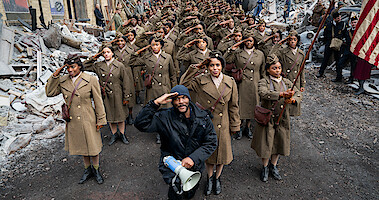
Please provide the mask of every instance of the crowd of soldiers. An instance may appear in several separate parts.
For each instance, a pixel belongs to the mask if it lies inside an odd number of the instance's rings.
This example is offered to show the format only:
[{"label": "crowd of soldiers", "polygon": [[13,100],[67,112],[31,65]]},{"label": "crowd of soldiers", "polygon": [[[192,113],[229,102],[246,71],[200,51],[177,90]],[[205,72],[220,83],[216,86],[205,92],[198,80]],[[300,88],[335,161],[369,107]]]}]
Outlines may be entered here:
[{"label": "crowd of soldiers", "polygon": [[[252,15],[246,15],[240,6],[222,1],[201,0],[197,1],[162,0],[154,2],[142,15],[136,15],[122,21],[115,19],[117,31],[116,39],[111,42],[104,42],[98,54],[82,62],[75,57],[69,57],[66,62],[72,82],[67,78],[57,79],[62,68],[58,69],[49,80],[46,88],[48,96],[54,96],[62,92],[66,101],[70,104],[70,121],[66,131],[66,148],[71,154],[84,156],[86,171],[79,183],[83,183],[93,173],[100,184],[104,181],[98,171],[99,165],[98,157],[101,150],[101,140],[88,136],[67,136],[69,132],[78,132],[78,127],[82,127],[80,117],[83,113],[84,105],[90,106],[90,101],[77,100],[73,97],[76,90],[80,93],[80,98],[93,98],[96,106],[96,117],[90,123],[97,124],[97,130],[79,130],[97,133],[102,125],[109,123],[112,135],[108,145],[114,144],[119,137],[123,143],[128,144],[129,140],[126,136],[126,124],[133,124],[133,107],[137,104],[146,104],[150,101],[170,92],[171,88],[179,84],[186,86],[189,90],[192,101],[200,108],[207,110],[212,117],[213,126],[217,135],[217,148],[206,162],[208,177],[206,195],[212,194],[212,189],[218,195],[221,191],[220,179],[222,168],[233,160],[231,145],[231,135],[240,140],[244,134],[253,141],[251,146],[262,160],[263,167],[260,180],[267,182],[269,170],[276,180],[282,179],[276,166],[280,155],[288,156],[290,152],[290,116],[301,116],[301,101],[306,82],[304,72],[299,70],[306,54],[299,48],[300,36],[295,30],[287,30],[271,27],[269,31],[266,22]],[[255,122],[256,106],[261,106],[271,111],[269,123],[264,125]],[[99,80],[94,80],[80,71],[91,71],[97,74]],[[87,141],[91,138],[92,146],[87,144],[86,148],[78,147],[80,142]],[[215,59],[222,69],[221,73],[214,69],[218,67],[211,64],[211,59]],[[80,87],[79,76],[91,86]],[[89,95],[81,91],[84,87],[91,91]],[[170,104],[160,105],[160,108],[169,108]],[[288,31],[288,36],[284,37],[281,31]],[[158,133],[156,143],[162,143]],[[144,102],[140,98],[144,89]],[[78,69],[71,65],[75,63],[79,65]],[[102,98],[103,108],[98,104]],[[297,77],[296,85],[291,87]],[[116,13],[121,13],[118,7]],[[96,87],[101,88],[96,93]],[[90,166],[95,169],[88,170]]]}]

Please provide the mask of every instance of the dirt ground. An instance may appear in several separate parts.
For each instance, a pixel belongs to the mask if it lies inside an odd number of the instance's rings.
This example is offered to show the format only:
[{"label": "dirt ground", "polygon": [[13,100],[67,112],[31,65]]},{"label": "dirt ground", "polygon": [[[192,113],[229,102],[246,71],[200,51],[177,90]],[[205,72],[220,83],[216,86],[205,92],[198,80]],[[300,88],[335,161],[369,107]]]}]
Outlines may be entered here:
[{"label": "dirt ground", "polygon": [[[233,140],[234,161],[230,165],[225,167],[221,178],[222,184],[222,193],[218,195],[204,196],[203,191],[205,184],[205,174],[203,174],[200,187],[194,199],[378,199],[379,193],[379,163],[378,144],[377,140],[379,131],[379,102],[366,95],[357,96],[353,95],[353,90],[342,83],[338,84],[330,82],[332,76],[329,72],[326,78],[319,79],[315,78],[315,71],[311,69],[306,71],[308,80],[302,106],[302,116],[291,120],[291,156],[280,158],[279,167],[284,181],[275,181],[271,176],[267,184],[259,181],[259,175],[261,168],[261,162],[250,146],[251,141],[245,137],[241,140]],[[105,178],[104,184],[98,185],[93,178],[82,185],[77,184],[83,172],[83,166],[81,158],[77,156],[70,156],[64,150],[64,136],[43,142],[33,140],[31,145],[9,157],[9,163],[1,167],[1,193],[0,198],[5,199],[166,199],[168,186],[164,182],[157,168],[158,159],[160,154],[159,145],[155,144],[155,135],[138,131],[132,126],[127,126],[127,134],[131,143],[127,146],[119,141],[112,146],[108,146],[110,132],[108,126],[102,129],[104,145],[101,155],[101,164],[100,168]],[[135,114],[141,109],[137,106]]]}]

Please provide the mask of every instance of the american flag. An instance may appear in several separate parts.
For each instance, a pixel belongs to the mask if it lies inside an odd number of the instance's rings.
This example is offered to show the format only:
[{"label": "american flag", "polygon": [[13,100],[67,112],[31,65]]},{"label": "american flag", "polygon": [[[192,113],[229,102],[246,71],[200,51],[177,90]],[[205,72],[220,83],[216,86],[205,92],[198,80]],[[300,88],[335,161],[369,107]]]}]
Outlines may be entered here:
[{"label": "american flag", "polygon": [[359,57],[378,67],[379,57],[379,0],[363,0],[362,3],[361,11],[357,26],[355,30],[350,48],[351,52],[352,52]]}]

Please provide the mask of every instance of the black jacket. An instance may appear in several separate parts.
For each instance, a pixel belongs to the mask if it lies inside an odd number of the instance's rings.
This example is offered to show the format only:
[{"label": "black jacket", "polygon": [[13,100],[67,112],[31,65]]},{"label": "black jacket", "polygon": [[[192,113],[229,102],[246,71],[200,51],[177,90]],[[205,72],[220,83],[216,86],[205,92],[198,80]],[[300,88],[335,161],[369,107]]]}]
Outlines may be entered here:
[{"label": "black jacket", "polygon": [[334,31],[334,37],[341,39],[341,40],[346,37],[347,32],[345,24],[343,21],[340,22],[335,25],[334,26],[333,20],[329,22],[328,22],[325,28],[324,33],[325,43],[329,46],[333,37],[332,31]]},{"label": "black jacket", "polygon": [[217,146],[217,136],[211,120],[206,111],[201,110],[191,102],[189,106],[191,110],[191,116],[189,120],[185,118],[185,116],[177,111],[173,108],[158,110],[160,106],[156,105],[152,99],[139,113],[135,120],[134,124],[137,129],[143,132],[156,132],[160,134],[161,138],[161,155],[159,163],[159,169],[163,176],[164,181],[169,184],[175,175],[170,169],[164,166],[163,161],[163,157],[170,155],[179,160],[189,157],[194,161],[194,166],[189,170],[196,171],[202,171],[204,168],[204,162],[215,150]]},{"label": "black jacket", "polygon": [[94,12],[96,19],[96,24],[99,26],[101,26],[104,22],[103,23],[104,17],[100,10],[96,8],[95,8]]}]

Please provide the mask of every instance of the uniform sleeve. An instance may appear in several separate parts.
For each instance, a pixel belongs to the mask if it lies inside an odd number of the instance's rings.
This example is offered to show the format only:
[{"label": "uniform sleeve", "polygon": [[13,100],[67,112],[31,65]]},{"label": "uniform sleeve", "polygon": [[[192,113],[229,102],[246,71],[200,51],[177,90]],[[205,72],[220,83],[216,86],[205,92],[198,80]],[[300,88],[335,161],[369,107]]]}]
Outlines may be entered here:
[{"label": "uniform sleeve", "polygon": [[177,85],[177,69],[175,67],[171,56],[168,58],[170,58],[169,63],[169,69],[170,77],[171,87],[173,87]]},{"label": "uniform sleeve", "polygon": [[[130,97],[131,92],[130,89],[132,86],[131,87],[130,77],[129,77],[126,69],[123,65],[120,70],[121,76],[120,76],[122,80],[121,79],[123,94],[122,93],[123,98],[123,102],[124,101],[130,102],[131,96]],[[134,88],[134,85],[133,86]]]},{"label": "uniform sleeve", "polygon": [[280,92],[270,90],[269,88],[269,84],[267,83],[266,79],[261,79],[258,83],[258,93],[262,101],[263,100],[279,100],[280,96]]},{"label": "uniform sleeve", "polygon": [[130,59],[130,65],[133,66],[140,66],[145,65],[144,59],[142,58],[143,57],[137,54],[131,54]]},{"label": "uniform sleeve", "polygon": [[217,136],[212,122],[210,118],[208,116],[206,119],[206,134],[203,136],[202,141],[202,145],[192,153],[188,156],[194,161],[195,165],[198,165],[202,163],[211,156],[214,151],[216,150],[217,146]]},{"label": "uniform sleeve", "polygon": [[199,80],[194,76],[199,72],[197,71],[201,70],[193,65],[190,65],[187,70],[182,76],[180,80],[180,84],[185,86],[186,87],[190,90],[196,92],[200,91],[200,85],[197,81]]},{"label": "uniform sleeve", "polygon": [[91,80],[90,78],[91,84],[91,90],[94,103],[95,107],[96,118],[97,120],[96,125],[106,125],[107,123],[105,110],[102,98],[101,96],[100,87],[98,80],[94,77],[91,76]]},{"label": "uniform sleeve", "polygon": [[88,59],[83,62],[83,70],[92,72],[96,72],[96,70],[95,63],[97,59],[92,57]]},{"label": "uniform sleeve", "polygon": [[224,55],[224,56],[226,63],[233,63],[237,60],[236,55],[236,50],[228,49],[230,50],[227,50],[225,54]]},{"label": "uniform sleeve", "polygon": [[237,85],[235,81],[233,81],[232,91],[231,102],[230,100],[228,104],[229,120],[229,127],[231,132],[236,132],[240,130],[240,122],[241,124],[239,112],[238,95],[238,90]]},{"label": "uniform sleeve", "polygon": [[60,80],[60,76],[54,77],[54,75],[51,75],[47,82],[46,87],[45,85],[45,90],[47,97],[53,97],[59,95],[61,92]]},{"label": "uniform sleeve", "polygon": [[177,60],[182,61],[189,61],[191,60],[191,56],[190,54],[191,50],[190,48],[182,47],[177,54]]},{"label": "uniform sleeve", "polygon": [[266,69],[265,68],[266,64],[266,60],[264,54],[262,57],[263,61],[260,67],[260,77],[262,78],[266,77]]},{"label": "uniform sleeve", "polygon": [[[296,100],[296,103],[294,104],[299,104],[302,100],[302,94],[296,86],[295,85],[294,90],[295,92],[293,96],[291,97]],[[290,80],[286,79],[284,80],[286,81],[288,86],[291,87],[293,84]]]}]

